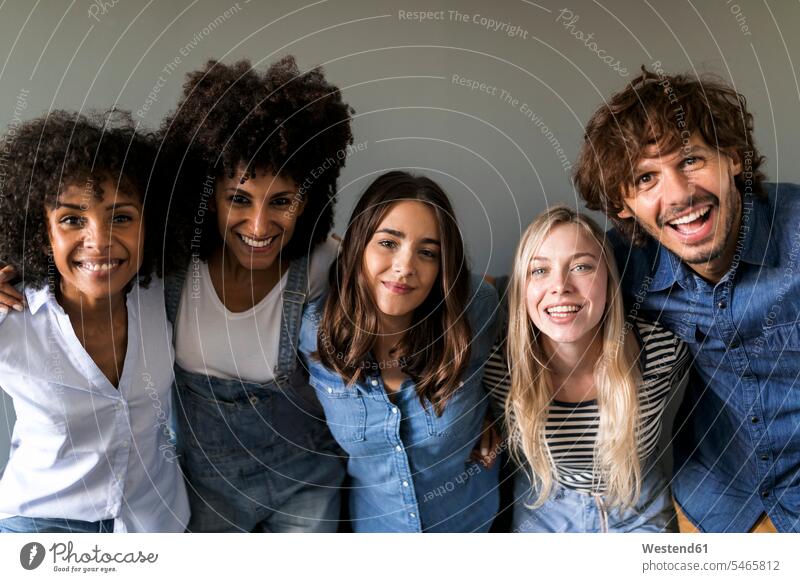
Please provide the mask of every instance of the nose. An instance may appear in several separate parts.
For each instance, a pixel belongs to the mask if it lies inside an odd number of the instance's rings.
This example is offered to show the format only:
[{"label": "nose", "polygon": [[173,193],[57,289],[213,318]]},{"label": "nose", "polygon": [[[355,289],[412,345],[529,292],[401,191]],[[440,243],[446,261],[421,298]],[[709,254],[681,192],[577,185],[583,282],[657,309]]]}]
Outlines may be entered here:
[{"label": "nose", "polygon": [[266,203],[258,205],[254,205],[252,213],[250,217],[250,221],[252,225],[252,234],[257,237],[264,237],[269,233],[270,213],[269,206]]},{"label": "nose", "polygon": [[111,246],[112,234],[112,224],[104,221],[90,221],[85,231],[85,235],[83,243],[85,247],[98,250],[106,250]]},{"label": "nose", "polygon": [[555,295],[561,295],[571,293],[573,289],[571,281],[569,268],[553,272],[551,286],[551,293]]},{"label": "nose", "polygon": [[691,200],[695,192],[695,185],[691,176],[687,174],[679,168],[671,168],[663,173],[661,188],[661,198],[665,207],[685,207],[691,204]]},{"label": "nose", "polygon": [[415,270],[415,261],[413,249],[407,248],[401,248],[394,254],[393,263],[393,270],[399,277],[408,277],[414,274]]}]

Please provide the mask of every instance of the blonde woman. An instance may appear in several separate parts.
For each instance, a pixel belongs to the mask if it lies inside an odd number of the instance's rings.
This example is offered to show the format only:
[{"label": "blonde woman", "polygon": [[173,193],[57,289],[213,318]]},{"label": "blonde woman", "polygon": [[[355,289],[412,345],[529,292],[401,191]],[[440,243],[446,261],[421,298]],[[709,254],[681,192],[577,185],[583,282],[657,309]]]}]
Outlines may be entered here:
[{"label": "blonde woman", "polygon": [[[688,367],[688,352],[675,336],[657,324],[634,318],[625,318],[615,261],[601,229],[590,219],[566,207],[551,207],[532,222],[520,241],[509,286],[509,312],[506,350],[495,349],[487,368],[487,383],[504,411],[512,458],[518,463],[514,487],[513,530],[527,532],[670,531],[673,514],[668,483],[655,462],[662,415],[673,387],[681,381]],[[511,369],[505,376],[496,372]]]}]

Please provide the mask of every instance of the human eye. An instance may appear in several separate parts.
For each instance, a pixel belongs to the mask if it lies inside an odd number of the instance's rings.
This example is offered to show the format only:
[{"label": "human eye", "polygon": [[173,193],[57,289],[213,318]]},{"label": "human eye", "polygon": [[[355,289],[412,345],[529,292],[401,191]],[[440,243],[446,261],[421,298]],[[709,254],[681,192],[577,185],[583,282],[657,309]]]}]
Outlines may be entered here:
[{"label": "human eye", "polygon": [[573,267],[574,272],[583,273],[592,271],[594,268],[594,266],[590,264],[582,263],[583,264],[578,264]]},{"label": "human eye", "polygon": [[682,160],[681,165],[689,171],[693,171],[702,168],[704,164],[704,159],[699,156],[689,156]]},{"label": "human eye", "polygon": [[113,216],[112,221],[115,224],[121,224],[131,222],[133,221],[133,217],[128,214],[117,214]]},{"label": "human eye", "polygon": [[289,197],[282,197],[271,200],[270,203],[272,206],[281,207],[291,204],[289,203],[291,202]]},{"label": "human eye", "polygon": [[83,222],[83,218],[75,215],[66,215],[59,219],[59,223],[68,226],[81,226]]},{"label": "human eye", "polygon": [[649,172],[645,172],[636,177],[635,182],[635,187],[638,189],[645,189],[651,185],[653,181],[654,177],[653,173]]},{"label": "human eye", "polygon": [[437,259],[439,254],[435,251],[430,249],[422,249],[421,248],[420,253],[423,257],[430,259]]},{"label": "human eye", "polygon": [[397,245],[396,241],[389,239],[382,239],[377,241],[378,245],[388,249],[393,249],[397,247]]},{"label": "human eye", "polygon": [[236,205],[247,205],[250,201],[248,197],[244,195],[240,194],[234,194],[227,199],[233,204]]},{"label": "human eye", "polygon": [[530,271],[531,276],[536,276],[536,277],[544,275],[546,273],[546,269],[543,267],[533,267]]}]

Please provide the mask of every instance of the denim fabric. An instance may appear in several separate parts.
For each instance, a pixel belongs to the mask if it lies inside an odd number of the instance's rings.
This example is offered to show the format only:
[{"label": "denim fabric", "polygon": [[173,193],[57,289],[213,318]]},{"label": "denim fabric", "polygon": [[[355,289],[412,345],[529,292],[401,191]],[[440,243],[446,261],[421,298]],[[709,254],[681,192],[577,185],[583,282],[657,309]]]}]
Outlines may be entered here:
[{"label": "denim fabric", "polygon": [[686,515],[702,532],[748,531],[765,511],[779,531],[800,531],[800,324],[797,317],[800,312],[800,187],[789,184],[767,184],[768,200],[744,195],[742,224],[731,269],[716,286],[700,278],[675,255],[651,240],[645,248],[633,249],[612,230],[619,264],[625,267],[623,283],[631,308],[671,329],[687,343],[694,358],[693,372],[681,412],[676,417],[674,496]]},{"label": "denim fabric", "polygon": [[11,517],[0,520],[0,533],[114,533],[114,519],[91,522],[71,519],[51,518],[36,518],[20,516]]},{"label": "denim fabric", "polygon": [[555,485],[549,499],[540,507],[532,509],[524,505],[532,503],[531,483],[525,471],[518,470],[514,478],[514,503],[512,523],[512,531],[516,533],[582,533],[599,532],[626,533],[630,532],[643,533],[675,532],[675,514],[665,476],[656,464],[644,475],[640,497],[634,507],[627,509],[609,508],[607,497],[577,491],[559,484]]},{"label": "denim fabric", "polygon": [[335,373],[323,367],[312,355],[317,349],[317,332],[324,298],[309,305],[303,319],[300,347],[309,368],[311,385],[316,389],[332,433],[349,456],[348,473],[351,478],[350,515],[356,532],[455,532],[488,531],[498,508],[497,467],[487,470],[467,459],[480,434],[489,401],[481,382],[484,363],[495,336],[497,297],[493,288],[474,277],[468,315],[473,335],[470,362],[461,387],[448,402],[441,417],[437,416],[430,405],[423,406],[417,396],[414,381],[406,380],[392,400],[388,397],[379,370],[369,371],[366,378],[349,386]]},{"label": "denim fabric", "polygon": [[[345,475],[343,456],[325,424],[322,410],[297,360],[296,347],[305,296],[306,262],[305,257],[292,263],[284,292],[280,350],[274,380],[263,384],[217,378],[188,372],[176,365],[176,399],[178,448],[188,485],[192,515],[188,530],[194,532],[261,531],[278,532],[333,532],[337,530],[340,513],[340,488]],[[173,285],[167,299],[169,313],[176,313],[180,286]]]}]

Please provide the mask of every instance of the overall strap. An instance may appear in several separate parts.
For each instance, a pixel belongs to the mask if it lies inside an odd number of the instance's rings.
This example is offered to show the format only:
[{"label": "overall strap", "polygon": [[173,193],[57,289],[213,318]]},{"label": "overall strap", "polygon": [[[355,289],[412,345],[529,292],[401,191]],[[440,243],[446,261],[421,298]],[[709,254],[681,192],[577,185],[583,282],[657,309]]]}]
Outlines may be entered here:
[{"label": "overall strap", "polygon": [[308,267],[309,257],[306,255],[295,259],[291,262],[287,277],[287,281],[282,293],[282,314],[278,360],[274,370],[274,377],[276,382],[282,383],[290,378],[297,368],[297,353],[299,336],[302,320],[303,309],[306,303],[308,294]]},{"label": "overall strap", "polygon": [[[165,276],[164,281],[165,304],[167,317],[171,324],[175,325],[179,305],[183,289],[184,282],[187,274],[188,269],[182,270],[175,273]],[[197,268],[200,268],[198,263]]]}]

